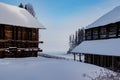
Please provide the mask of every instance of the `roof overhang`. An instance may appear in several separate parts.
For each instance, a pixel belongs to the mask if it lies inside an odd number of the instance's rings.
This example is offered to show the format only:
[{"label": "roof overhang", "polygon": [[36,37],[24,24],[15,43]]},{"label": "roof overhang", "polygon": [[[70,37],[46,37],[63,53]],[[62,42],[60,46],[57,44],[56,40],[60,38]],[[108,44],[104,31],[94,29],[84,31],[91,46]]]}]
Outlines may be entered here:
[{"label": "roof overhang", "polygon": [[103,55],[107,55],[120,56],[120,38],[116,38],[118,39],[112,39],[98,40],[84,41],[74,49],[73,48],[72,52],[80,53],[93,54]]}]

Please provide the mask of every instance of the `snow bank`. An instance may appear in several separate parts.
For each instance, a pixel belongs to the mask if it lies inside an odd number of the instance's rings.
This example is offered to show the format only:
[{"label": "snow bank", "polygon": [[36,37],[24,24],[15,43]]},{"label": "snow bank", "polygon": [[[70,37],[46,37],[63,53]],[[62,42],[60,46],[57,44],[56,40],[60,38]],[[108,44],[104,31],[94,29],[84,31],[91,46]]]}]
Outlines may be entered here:
[{"label": "snow bank", "polygon": [[114,23],[120,21],[120,6],[119,6],[115,8],[106,14],[104,15],[94,22],[86,27],[86,29],[100,26],[106,25],[112,23]]},{"label": "snow bank", "polygon": [[96,76],[96,73],[94,72],[98,71],[98,73],[101,68],[102,70],[102,68],[92,65],[78,62],[62,60],[53,59],[38,57],[36,58],[25,58],[9,59],[5,58],[7,59],[0,59],[0,79],[3,80],[89,80],[89,78],[85,78],[84,79],[83,74],[87,74],[93,77]]},{"label": "snow bank", "polygon": [[44,28],[41,23],[38,22],[29,12],[22,8],[20,8],[16,6],[8,5],[9,4],[0,3],[0,24],[6,24],[11,25],[24,27],[37,28]]},{"label": "snow bank", "polygon": [[74,49],[73,50],[72,52],[83,53],[98,54],[105,55],[109,55],[120,56],[120,39],[119,38],[117,39],[112,39],[98,40],[84,41]]}]

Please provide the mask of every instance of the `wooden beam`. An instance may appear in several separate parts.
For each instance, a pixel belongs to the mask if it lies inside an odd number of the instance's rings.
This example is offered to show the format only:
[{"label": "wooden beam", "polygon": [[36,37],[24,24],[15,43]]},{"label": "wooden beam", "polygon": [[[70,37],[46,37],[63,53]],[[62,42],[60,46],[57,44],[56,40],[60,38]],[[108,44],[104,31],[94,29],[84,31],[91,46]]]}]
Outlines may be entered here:
[{"label": "wooden beam", "polygon": [[114,71],[114,56],[112,56],[112,68]]},{"label": "wooden beam", "polygon": [[74,62],[76,59],[76,53],[73,53],[74,57]]},{"label": "wooden beam", "polygon": [[93,40],[93,29],[91,29],[91,40]]},{"label": "wooden beam", "polygon": [[117,34],[116,35],[118,39],[119,36],[119,31],[120,27],[118,26],[120,26],[117,22]]},{"label": "wooden beam", "polygon": [[81,53],[79,53],[79,61],[82,62],[81,57]]},{"label": "wooden beam", "polygon": [[98,39],[100,39],[100,27],[98,27]]},{"label": "wooden beam", "polygon": [[94,54],[92,55],[93,57],[93,62],[92,62],[94,65]]},{"label": "wooden beam", "polygon": [[34,43],[43,43],[43,41],[36,41],[24,40],[15,40],[7,39],[5,40],[0,40],[0,42],[8,42],[13,41],[18,42],[22,42],[25,43],[23,42]]}]

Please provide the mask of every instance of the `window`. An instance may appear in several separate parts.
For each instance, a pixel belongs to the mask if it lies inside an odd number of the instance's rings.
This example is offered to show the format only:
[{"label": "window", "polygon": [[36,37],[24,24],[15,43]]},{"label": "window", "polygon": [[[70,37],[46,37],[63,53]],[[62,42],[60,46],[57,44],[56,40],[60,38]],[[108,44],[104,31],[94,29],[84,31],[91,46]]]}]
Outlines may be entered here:
[{"label": "window", "polygon": [[29,29],[29,40],[32,40],[32,29]]},{"label": "window", "polygon": [[32,29],[30,28],[26,28],[26,40],[32,40]]},{"label": "window", "polygon": [[21,42],[17,42],[17,47],[20,48],[22,47],[22,43]]},{"label": "window", "polygon": [[30,43],[30,47],[35,48],[39,47],[37,45],[39,44],[35,43]]},{"label": "window", "polygon": [[120,36],[120,25],[118,28],[118,36]]},{"label": "window", "polygon": [[4,33],[5,35],[4,30],[4,26],[2,25],[0,25],[0,39],[4,39]]},{"label": "window", "polygon": [[36,29],[33,29],[32,32],[32,40],[36,40]]},{"label": "window", "polygon": [[26,28],[25,30],[25,34],[26,40],[29,40],[29,28]]},{"label": "window", "polygon": [[87,40],[91,40],[91,30],[86,30],[86,35],[85,33],[86,39]]},{"label": "window", "polygon": [[98,39],[98,29],[96,28],[97,29],[93,29],[93,39]]},{"label": "window", "polygon": [[7,48],[11,46],[12,45],[8,42],[6,42],[5,44],[4,42],[4,47]]},{"label": "window", "polygon": [[25,28],[22,28],[22,40],[26,40],[26,32]]},{"label": "window", "polygon": [[0,43],[0,48],[3,48],[3,43]]},{"label": "window", "polygon": [[116,26],[112,26],[110,27],[109,28],[109,37],[116,37],[117,29],[117,27]]},{"label": "window", "polygon": [[22,35],[21,34],[21,28],[18,28],[18,40],[21,40]]},{"label": "window", "polygon": [[100,38],[106,38],[106,34],[107,32],[106,27],[102,28],[100,30]]},{"label": "window", "polygon": [[38,42],[39,38],[38,40],[39,36],[38,38],[39,34],[38,36],[39,32],[39,31],[40,30],[36,29],[36,39]]},{"label": "window", "polygon": [[5,26],[5,39],[12,39],[12,30],[11,26]]}]

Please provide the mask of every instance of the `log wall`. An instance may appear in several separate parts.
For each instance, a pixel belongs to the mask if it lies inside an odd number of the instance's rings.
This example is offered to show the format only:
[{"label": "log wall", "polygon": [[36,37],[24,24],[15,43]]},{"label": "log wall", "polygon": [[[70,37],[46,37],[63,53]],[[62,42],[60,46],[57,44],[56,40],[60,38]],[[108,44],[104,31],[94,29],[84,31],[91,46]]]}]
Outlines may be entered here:
[{"label": "log wall", "polygon": [[120,22],[116,22],[118,23],[114,23],[103,26],[100,26],[88,29],[85,30],[85,40],[95,40],[104,39],[115,38],[119,38],[120,36]]},{"label": "log wall", "polygon": [[[0,57],[26,57],[33,56],[37,56],[37,52],[39,51],[43,51],[38,48],[38,44],[40,43],[39,41],[39,37],[38,32],[39,34],[39,29],[35,28],[31,28],[16,26],[6,25],[0,24]],[[20,48],[25,48],[20,51],[22,52],[15,51],[17,52],[5,52],[6,49],[10,47],[16,47],[17,49]],[[32,51],[28,50],[30,51],[25,51],[27,49],[32,49],[30,50]],[[33,49],[39,49],[36,51],[37,50],[32,50]]]},{"label": "log wall", "polygon": [[103,67],[116,71],[120,70],[120,57],[118,56],[113,56],[103,55],[89,54],[84,54],[85,56],[85,62],[88,63],[92,64]]}]

